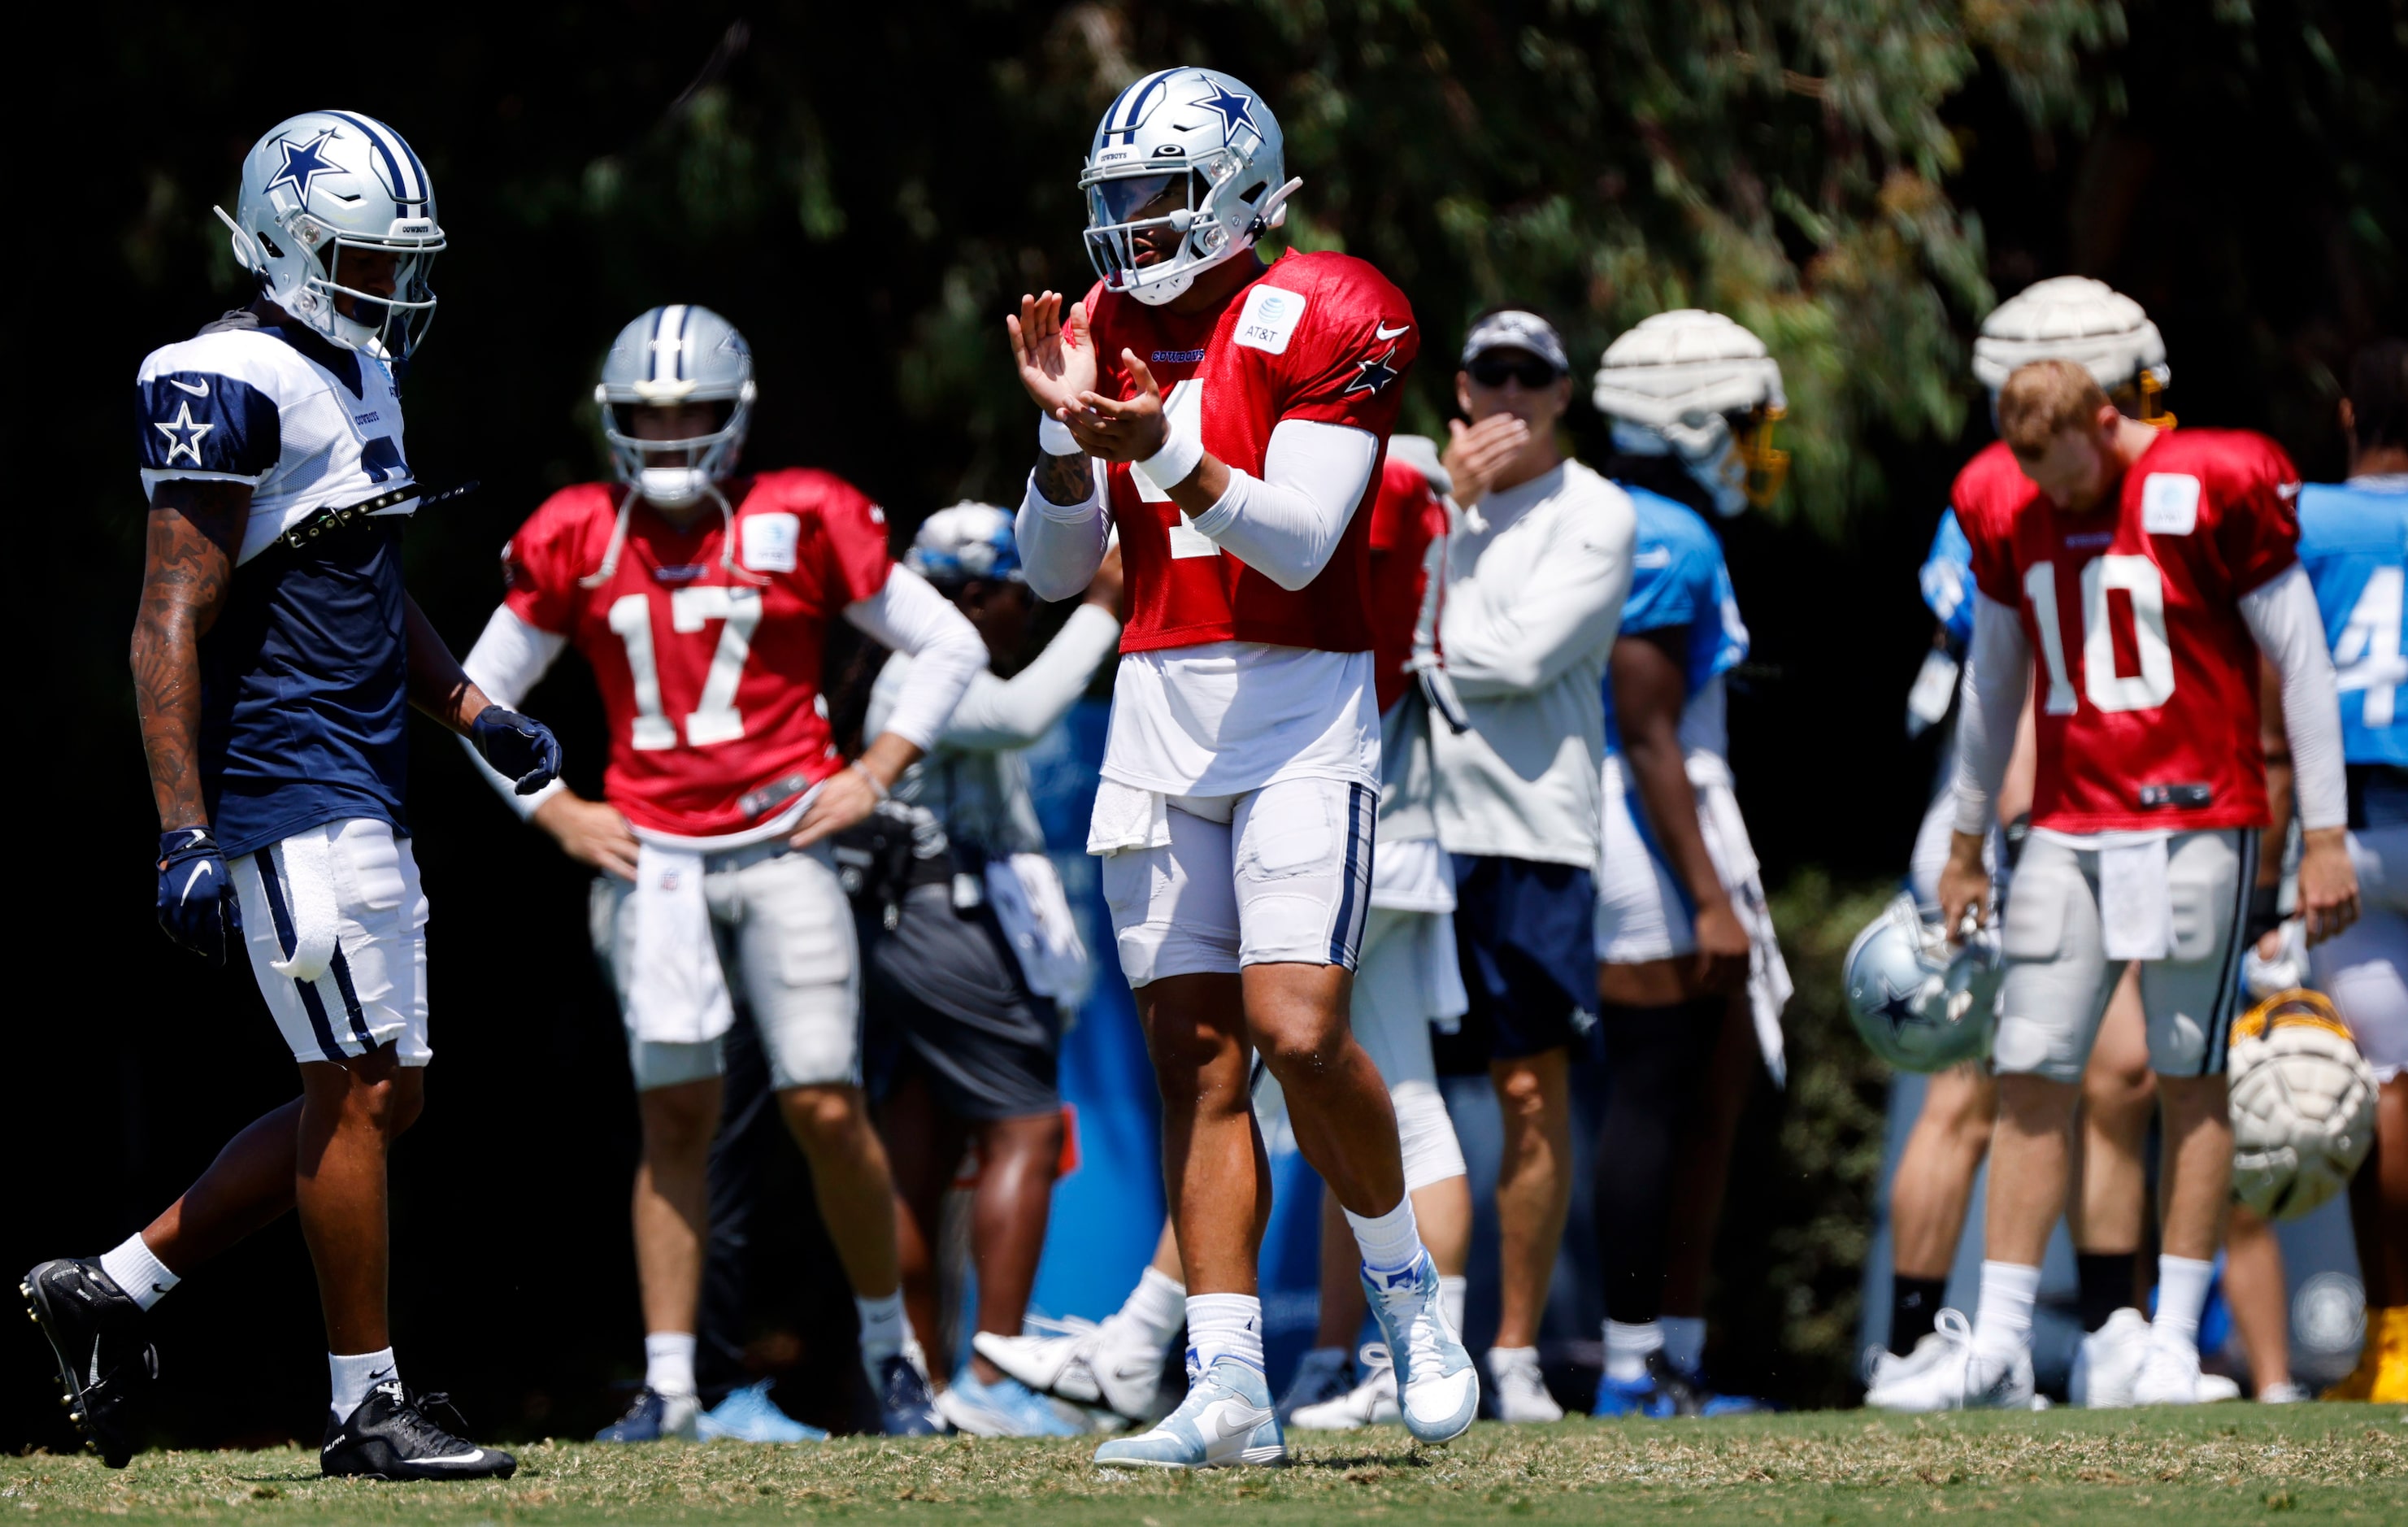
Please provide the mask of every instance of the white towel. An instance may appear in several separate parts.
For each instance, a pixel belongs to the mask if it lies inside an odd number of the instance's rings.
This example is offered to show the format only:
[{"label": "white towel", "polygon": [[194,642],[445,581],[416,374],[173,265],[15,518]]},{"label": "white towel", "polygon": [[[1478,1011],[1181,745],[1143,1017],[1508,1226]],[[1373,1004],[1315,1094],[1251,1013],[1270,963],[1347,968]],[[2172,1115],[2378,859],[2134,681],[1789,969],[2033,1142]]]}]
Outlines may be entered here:
[{"label": "white towel", "polygon": [[639,843],[634,892],[635,929],[626,1001],[630,1025],[643,1043],[698,1044],[715,1040],[733,1024],[732,1001],[718,957],[704,890],[704,857],[700,852]]},{"label": "white towel", "polygon": [[987,897],[1032,993],[1052,999],[1068,1011],[1076,1008],[1087,996],[1092,984],[1092,965],[1069,907],[1059,875],[1049,857],[1032,851],[989,859],[983,868]]},{"label": "white towel", "polygon": [[1733,910],[1751,938],[1750,967],[1747,987],[1753,1022],[1766,1066],[1777,1085],[1785,1085],[1785,1047],[1780,1018],[1795,988],[1783,957],[1760,878],[1760,869],[1732,789],[1727,767],[1720,758],[1700,749],[1688,755],[1687,771],[1700,806],[1706,846],[1731,898]]},{"label": "white towel", "polygon": [[340,916],[337,894],[334,882],[333,849],[328,827],[322,825],[294,835],[277,844],[272,857],[283,885],[294,938],[293,950],[287,958],[270,962],[273,969],[297,982],[313,982],[326,973],[337,947]]},{"label": "white towel", "polygon": [[2172,944],[2168,842],[2163,836],[2146,842],[2104,847],[2099,850],[2099,894],[2104,952],[2109,960],[2155,960],[2169,958]]},{"label": "white towel", "polygon": [[1105,779],[1099,782],[1085,851],[1090,855],[1105,857],[1126,851],[1167,846],[1170,841],[1167,815],[1168,800],[1163,794]]}]

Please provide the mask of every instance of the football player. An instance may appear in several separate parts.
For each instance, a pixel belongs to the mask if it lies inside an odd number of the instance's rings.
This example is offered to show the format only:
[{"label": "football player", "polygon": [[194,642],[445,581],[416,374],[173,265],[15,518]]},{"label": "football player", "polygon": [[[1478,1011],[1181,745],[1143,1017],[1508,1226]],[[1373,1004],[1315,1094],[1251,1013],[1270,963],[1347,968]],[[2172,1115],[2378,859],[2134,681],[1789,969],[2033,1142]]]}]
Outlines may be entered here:
[{"label": "football player", "polygon": [[1425,1441],[1458,1435],[1476,1412],[1478,1378],[1443,1309],[1436,1269],[1416,1231],[1388,1091],[1348,1025],[1349,988],[1366,913],[1379,771],[1368,597],[1369,504],[1419,333],[1404,296],[1363,261],[1334,253],[1291,253],[1268,266],[1254,252],[1299,182],[1286,179],[1279,124],[1261,97],[1227,74],[1183,66],[1145,75],[1113,100],[1096,129],[1081,180],[1090,208],[1085,244],[1101,279],[1083,302],[1028,295],[1006,323],[1024,384],[1045,416],[1017,531],[1031,587],[1048,599],[1077,596],[1093,577],[1115,526],[1125,555],[1129,611],[1090,840],[1161,1086],[1167,1188],[1182,1262],[1194,1380],[1182,1405],[1151,1433],[1105,1443],[1097,1462],[1179,1467],[1279,1462],[1286,1454],[1264,1374],[1255,1263],[1268,1206],[1267,1160],[1249,1104],[1249,1051],[1281,1081],[1302,1151],[1340,1199],[1358,1241],[1372,1305],[1396,1361],[1406,1427]]},{"label": "football player", "polygon": [[133,644],[136,701],[161,828],[157,913],[169,936],[216,967],[243,951],[299,1069],[303,1096],[250,1124],[165,1213],[103,1257],[46,1261],[22,1288],[56,1355],[74,1420],[110,1467],[124,1467],[139,1434],[138,1403],[156,1370],[144,1314],[202,1262],[294,1208],[316,1266],[327,1333],[332,1392],[320,1462],[324,1473],[399,1479],[509,1477],[515,1461],[438,1425],[398,1373],[388,1329],[388,1152],[421,1112],[430,1048],[423,929],[427,916],[406,813],[407,711],[413,706],[455,732],[517,792],[539,790],[557,773],[559,749],[545,727],[500,706],[467,678],[402,585],[400,534],[423,497],[407,461],[396,379],[436,309],[428,270],[445,243],[426,171],[406,141],[385,123],[348,111],[311,111],[278,124],[246,156],[232,232],[235,257],[260,283],[253,303],[146,357],[137,377],[139,461],[150,509],[144,583]]},{"label": "football player", "polygon": [[2164,1120],[2166,1193],[2157,1313],[2132,1391],[2135,1404],[2195,1404],[2200,1387],[2197,1333],[2229,1186],[2231,1144],[2222,1068],[2267,801],[2258,719],[2257,660],[2261,651],[2279,671],[2304,838],[2299,897],[2312,944],[2353,922],[2359,894],[2344,840],[2346,806],[2332,668],[2309,582],[2296,563],[2295,473],[2278,447],[2245,432],[2159,430],[2119,412],[2084,365],[2052,358],[2021,365],[2000,388],[1999,422],[2014,470],[1990,458],[1967,469],[1953,496],[1974,555],[1975,626],[1959,726],[1955,830],[1939,890],[1944,927],[1983,915],[1990,880],[1983,857],[1985,828],[2037,654],[2035,804],[2002,929],[2007,965],[1993,1050],[2000,1088],[1981,1295],[1971,1340],[1949,1366],[1958,1405],[2022,1407],[2031,1402],[2030,1334],[2042,1249],[2066,1198],[2070,1131],[2091,1042],[2123,965],[2138,961],[2148,1046]]},{"label": "football player", "polygon": [[[781,1115],[810,1165],[817,1203],[856,1299],[861,1356],[889,1433],[936,1430],[925,1366],[901,1311],[892,1174],[861,1091],[858,958],[854,927],[826,839],[866,817],[927,748],[986,655],[976,632],[949,601],[890,555],[883,511],[846,482],[812,468],[738,473],[756,392],[750,347],[725,318],[699,306],[652,308],[619,332],[595,393],[617,482],[565,487],[538,508],[504,549],[508,591],[466,663],[489,692],[523,698],[571,643],[594,670],[611,742],[601,800],[585,800],[563,785],[505,799],[597,875],[592,889],[592,939],[622,1007],[644,1138],[632,1210],[646,1332],[646,1382],[626,1414],[597,1440],[633,1442],[695,1434],[699,1412],[694,1372],[695,1310],[708,1215],[707,1157],[721,1116],[722,1039],[741,999],[760,1033]],[[850,764],[838,753],[821,700],[829,629],[838,619],[917,661],[882,729]]]},{"label": "football player", "polygon": [[1749,1403],[1707,1393],[1700,1376],[1705,1329],[1694,1270],[1674,1315],[1668,1269],[1677,1245],[1696,1270],[1712,1237],[1729,1144],[1753,1071],[1716,1064],[1728,1032],[1783,1075],[1780,1015],[1791,991],[1728,769],[1724,674],[1746,655],[1749,641],[1718,540],[1703,515],[1732,516],[1777,494],[1787,462],[1769,439],[1785,407],[1778,367],[1756,336],[1722,315],[1686,309],[1650,317],[1610,345],[1595,378],[1594,403],[1612,420],[1616,454],[1607,469],[1629,493],[1638,520],[1633,576],[1603,693],[1607,735],[1595,946],[1610,1086],[1599,1131],[1595,1221],[1606,1283],[1605,1369],[1597,1412],[1657,1416],[1731,1413]]}]

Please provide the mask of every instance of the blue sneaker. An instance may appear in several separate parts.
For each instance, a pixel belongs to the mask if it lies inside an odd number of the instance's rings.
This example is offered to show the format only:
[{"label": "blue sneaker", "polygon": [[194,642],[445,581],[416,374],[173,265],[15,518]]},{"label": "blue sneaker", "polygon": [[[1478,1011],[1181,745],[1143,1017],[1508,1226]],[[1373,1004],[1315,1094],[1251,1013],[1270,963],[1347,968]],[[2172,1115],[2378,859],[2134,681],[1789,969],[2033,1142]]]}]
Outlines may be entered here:
[{"label": "blue sneaker", "polygon": [[759,1444],[791,1444],[826,1440],[827,1432],[800,1422],[784,1414],[768,1396],[773,1381],[765,1379],[753,1385],[732,1390],[717,1406],[697,1418],[696,1433],[700,1440],[728,1439]]},{"label": "blue sneaker", "polygon": [[1477,1416],[1480,1393],[1477,1370],[1470,1356],[1448,1320],[1441,1301],[1439,1276],[1426,1249],[1408,1269],[1386,1274],[1362,1273],[1362,1284],[1396,1369],[1399,1405],[1406,1429],[1418,1442],[1443,1443],[1463,1434]]},{"label": "blue sneaker", "polygon": [[1644,1378],[1626,1380],[1601,1378],[1592,1414],[1599,1418],[1632,1417],[1654,1419],[1698,1417],[1707,1414],[1707,1397],[1658,1350],[1646,1355],[1647,1371]]},{"label": "blue sneaker", "polygon": [[1050,1403],[1024,1384],[1007,1376],[991,1385],[982,1383],[967,1363],[955,1376],[947,1390],[936,1397],[936,1409],[955,1430],[973,1435],[992,1437],[1067,1436],[1080,1434],[1082,1429],[1073,1424]]},{"label": "blue sneaker", "polygon": [[894,1353],[867,1364],[872,1390],[878,1400],[883,1433],[892,1436],[930,1435],[942,1432],[944,1425],[937,1411],[925,1373],[911,1351]]},{"label": "blue sneaker", "polygon": [[1249,1363],[1224,1356],[1199,1372],[1192,1347],[1189,1356],[1190,1389],[1182,1404],[1152,1430],[1140,1434],[1106,1441],[1095,1454],[1096,1465],[1179,1469],[1283,1464],[1288,1458],[1265,1375]]},{"label": "blue sneaker", "polygon": [[644,1443],[673,1439],[695,1440],[700,1404],[693,1394],[667,1396],[648,1387],[642,1390],[623,1417],[595,1434],[598,1443]]}]

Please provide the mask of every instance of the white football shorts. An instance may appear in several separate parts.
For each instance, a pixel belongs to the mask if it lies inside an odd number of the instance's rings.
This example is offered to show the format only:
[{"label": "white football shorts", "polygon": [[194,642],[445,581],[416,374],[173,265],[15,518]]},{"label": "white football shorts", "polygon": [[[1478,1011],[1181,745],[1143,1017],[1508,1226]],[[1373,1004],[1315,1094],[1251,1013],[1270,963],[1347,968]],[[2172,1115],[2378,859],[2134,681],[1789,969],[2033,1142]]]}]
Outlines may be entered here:
[{"label": "white football shorts", "polygon": [[[2069,1084],[2080,1081],[2098,1029],[2126,961],[2107,958],[2100,900],[2100,855],[2036,832],[2027,841],[2003,909],[2003,945],[2006,962],[1992,1061],[2000,1073],[2033,1073]],[[2257,849],[2257,833],[2232,829],[2176,832],[2167,843],[2166,888],[2171,909],[2171,956],[2138,962],[2151,1067],[2162,1075],[2199,1076],[2223,1072],[2230,1021],[2240,1000],[2238,973]]]},{"label": "white football shorts", "polygon": [[[1686,893],[1641,816],[1619,756],[1608,756],[1602,769],[1601,854],[1597,874],[1596,954],[1599,963],[1627,965],[1675,958],[1695,952],[1694,914]],[[1761,906],[1765,901],[1756,857],[1719,759],[1707,755],[1689,769],[1699,828],[1725,888],[1741,909]]]},{"label": "white football shorts", "polygon": [[[796,852],[782,838],[704,857],[704,891],[716,954],[732,997],[748,1012],[759,1031],[776,1089],[819,1085],[860,1085],[861,1061],[858,947],[851,907],[832,868],[832,852],[824,844]],[[611,875],[595,881],[590,904],[590,936],[624,1013],[635,948],[635,901],[632,884]],[[639,1092],[719,1075],[724,1067],[718,1040],[685,1044],[639,1041],[628,1026],[630,1067]]]},{"label": "white football shorts", "polygon": [[2359,919],[2341,934],[2309,950],[2313,984],[2330,997],[2379,1081],[2388,1083],[2408,1070],[2408,827],[2388,827],[2351,831],[2347,842],[2359,882],[2361,905]]},{"label": "white football shorts", "polygon": [[424,1066],[430,1061],[424,936],[429,909],[409,843],[381,820],[351,819],[327,823],[236,859],[230,868],[240,901],[245,941],[260,989],[296,1062],[341,1062],[390,1043],[404,1066]]},{"label": "white football shorts", "polygon": [[1447,914],[1373,907],[1365,925],[1351,1000],[1350,1019],[1353,1031],[1388,1086],[1398,1120],[1408,1192],[1468,1173],[1465,1159],[1438,1086],[1431,1040],[1432,1022],[1460,1020],[1469,1005],[1457,967],[1452,915]]},{"label": "white football shorts", "polygon": [[1369,906],[1377,790],[1364,784],[1328,778],[1293,778],[1228,797],[1164,797],[1107,781],[1099,791],[1089,851],[1122,832],[1105,817],[1128,816],[1130,845],[1103,853],[1100,877],[1125,975],[1134,988],[1174,974],[1238,972],[1244,965],[1288,962],[1354,967]]}]

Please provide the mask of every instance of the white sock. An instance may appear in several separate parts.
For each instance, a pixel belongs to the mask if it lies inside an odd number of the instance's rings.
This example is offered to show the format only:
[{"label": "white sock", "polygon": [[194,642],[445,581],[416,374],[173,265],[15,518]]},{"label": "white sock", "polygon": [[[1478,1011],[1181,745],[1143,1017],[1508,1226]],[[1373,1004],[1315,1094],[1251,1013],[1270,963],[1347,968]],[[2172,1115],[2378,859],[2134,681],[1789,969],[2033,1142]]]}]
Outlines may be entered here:
[{"label": "white sock", "polygon": [[1375,1217],[1360,1217],[1348,1210],[1344,1215],[1358,1243],[1365,1267],[1377,1275],[1394,1273],[1409,1268],[1423,1252],[1410,1195],[1403,1195],[1395,1209]]},{"label": "white sock", "polygon": [[647,1361],[645,1386],[663,1396],[690,1396],[695,1393],[695,1361],[698,1338],[692,1333],[654,1333],[646,1334],[644,1343]]},{"label": "white sock", "polygon": [[1468,1298],[1468,1276],[1460,1275],[1441,1275],[1439,1280],[1441,1307],[1450,1326],[1459,1339],[1463,1329]]},{"label": "white sock", "polygon": [[860,1331],[860,1349],[866,1362],[873,1364],[903,1351],[905,1334],[902,1298],[899,1290],[878,1299],[855,1297]]},{"label": "white sock", "polygon": [[2157,1307],[2151,1323],[2151,1340],[2196,1347],[2200,1322],[2214,1273],[2214,1262],[2160,1254],[2158,1260]]},{"label": "white sock", "polygon": [[1186,1294],[1182,1284],[1149,1265],[1117,1315],[1137,1329],[1154,1346],[1167,1350],[1186,1317]]},{"label": "white sock", "polygon": [[177,1286],[181,1279],[159,1260],[137,1232],[98,1259],[103,1271],[146,1312],[166,1293]]},{"label": "white sock", "polygon": [[1647,1376],[1647,1356],[1664,1348],[1664,1335],[1659,1322],[1626,1323],[1609,1319],[1605,1323],[1606,1376],[1610,1380],[1624,1382],[1643,1381]]},{"label": "white sock", "polygon": [[1260,1300],[1255,1296],[1226,1294],[1189,1295],[1185,1300],[1185,1318],[1190,1347],[1195,1351],[1198,1367],[1209,1369],[1219,1357],[1234,1358],[1261,1370],[1265,1367]]},{"label": "white sock", "polygon": [[1694,1375],[1699,1371],[1707,1334],[1706,1322],[1703,1317],[1663,1316],[1657,1322],[1663,1333],[1664,1350],[1668,1361],[1684,1374]]},{"label": "white sock", "polygon": [[2005,1361],[2030,1347],[2034,1307],[2042,1275],[2039,1267],[1986,1260],[1982,1263],[1973,1342],[1976,1353]]},{"label": "white sock", "polygon": [[391,1347],[374,1352],[347,1356],[329,1353],[331,1390],[330,1407],[338,1424],[347,1420],[377,1385],[397,1379],[397,1367]]}]

